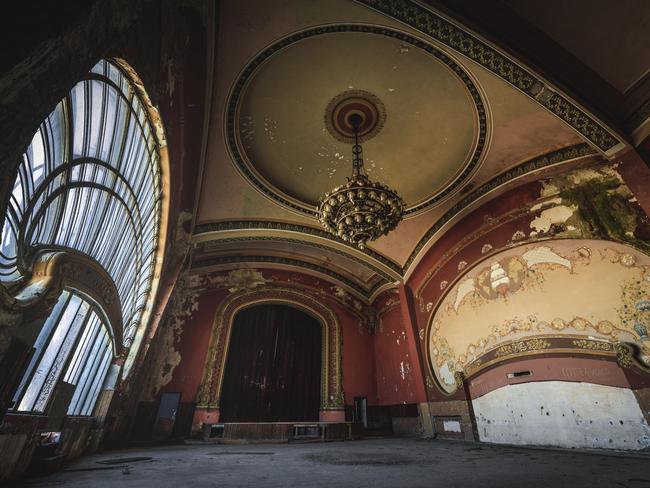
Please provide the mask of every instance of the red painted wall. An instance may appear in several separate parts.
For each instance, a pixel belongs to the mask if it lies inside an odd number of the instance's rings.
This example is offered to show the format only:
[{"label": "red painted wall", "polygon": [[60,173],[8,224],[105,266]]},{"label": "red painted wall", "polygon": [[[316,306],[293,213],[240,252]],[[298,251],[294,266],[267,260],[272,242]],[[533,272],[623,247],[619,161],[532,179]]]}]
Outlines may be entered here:
[{"label": "red painted wall", "polygon": [[382,315],[379,329],[374,338],[377,393],[377,404],[382,405],[392,405],[406,403],[416,403],[423,400],[417,398],[418,386],[416,382],[421,380],[413,363],[418,358],[411,358],[409,354],[408,339],[400,306],[396,306]]},{"label": "red painted wall", "polygon": [[[332,298],[333,294],[331,289],[334,285],[321,279],[292,272],[273,270],[262,270],[263,276],[280,286],[292,287],[311,294],[317,299],[332,309],[339,319],[342,341],[342,381],[346,404],[353,405],[355,396],[366,396],[370,404],[375,404],[377,400],[373,338],[368,331],[359,325],[359,317],[348,308]],[[179,339],[175,345],[175,349],[181,356],[181,361],[173,370],[171,381],[161,389],[161,392],[182,392],[182,402],[195,401],[201,381],[215,315],[220,304],[228,295],[228,290],[221,289],[204,291],[198,299],[198,308],[189,318],[185,319]]]},{"label": "red painted wall", "polygon": [[205,292],[199,299],[198,310],[184,322],[180,340],[176,343],[175,348],[181,356],[181,363],[174,369],[171,382],[163,388],[161,392],[181,392],[181,402],[195,402],[202,378],[204,365],[210,340],[215,313],[219,303],[226,297],[225,289]]},{"label": "red painted wall", "polygon": [[[540,186],[539,182],[530,182],[507,192],[470,213],[457,223],[435,242],[422,258],[411,275],[406,285],[414,295],[416,329],[426,331],[428,324],[436,310],[436,306],[456,280],[489,255],[511,245],[514,233],[519,230],[526,232],[530,232],[530,223],[540,212],[529,212],[526,206],[540,197]],[[463,400],[466,396],[461,388],[451,396],[444,396],[434,385],[425,387],[429,401]],[[424,376],[430,373],[424,346],[425,336],[420,341],[421,358]],[[458,265],[462,260],[466,263],[464,269]],[[490,245],[489,250],[484,252],[484,245]],[[447,287],[442,286],[443,282],[447,282]]]},{"label": "red painted wall", "polygon": [[367,331],[360,328],[358,317],[336,303],[328,300],[328,305],[332,308],[339,318],[342,338],[342,379],[346,405],[354,405],[354,396],[364,396],[368,398],[369,404],[375,404],[376,400],[375,370],[373,338]]},{"label": "red painted wall", "polygon": [[[630,385],[624,372],[615,361],[602,359],[567,357],[545,357],[524,360],[513,361],[497,366],[479,374],[469,380],[470,396],[474,399],[507,385],[541,381],[563,381],[584,382],[630,389]],[[530,376],[508,378],[508,373],[518,372],[525,371],[530,372]]]}]

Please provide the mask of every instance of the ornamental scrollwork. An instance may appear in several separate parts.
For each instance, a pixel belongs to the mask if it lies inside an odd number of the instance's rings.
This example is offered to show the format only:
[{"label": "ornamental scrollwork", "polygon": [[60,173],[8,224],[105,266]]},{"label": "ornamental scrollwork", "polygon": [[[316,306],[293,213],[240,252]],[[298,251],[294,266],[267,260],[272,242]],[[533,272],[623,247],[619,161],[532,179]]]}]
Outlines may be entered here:
[{"label": "ornamental scrollwork", "polygon": [[477,37],[439,15],[410,0],[357,0],[362,3],[404,23],[424,33],[478,63],[538,102],[542,106],[566,122],[604,152],[616,147],[620,142],[610,131],[563,96],[547,86],[544,81]]},{"label": "ornamental scrollwork", "polygon": [[602,341],[597,341],[585,339],[577,339],[572,341],[573,345],[582,349],[598,351],[612,351],[612,347],[611,343]]},{"label": "ornamental scrollwork", "polygon": [[616,360],[619,366],[623,368],[632,368],[635,364],[634,356],[633,351],[630,347],[625,344],[621,343],[616,343],[614,347],[616,352]]},{"label": "ornamental scrollwork", "polygon": [[537,338],[527,340],[519,341],[503,345],[496,349],[494,356],[496,357],[500,357],[532,351],[537,351],[546,349],[550,347],[551,343],[544,339]]}]

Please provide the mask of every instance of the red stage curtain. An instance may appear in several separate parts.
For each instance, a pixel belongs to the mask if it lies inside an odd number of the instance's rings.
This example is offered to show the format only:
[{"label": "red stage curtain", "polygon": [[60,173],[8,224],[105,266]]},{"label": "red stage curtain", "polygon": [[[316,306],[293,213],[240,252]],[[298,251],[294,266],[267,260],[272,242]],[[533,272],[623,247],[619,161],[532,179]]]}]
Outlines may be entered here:
[{"label": "red stage curtain", "polygon": [[320,401],[321,343],[322,328],[318,321],[301,311],[285,305],[261,305],[242,310],[236,315],[232,329],[221,397],[221,418],[223,422],[270,422],[293,421],[317,421]]}]

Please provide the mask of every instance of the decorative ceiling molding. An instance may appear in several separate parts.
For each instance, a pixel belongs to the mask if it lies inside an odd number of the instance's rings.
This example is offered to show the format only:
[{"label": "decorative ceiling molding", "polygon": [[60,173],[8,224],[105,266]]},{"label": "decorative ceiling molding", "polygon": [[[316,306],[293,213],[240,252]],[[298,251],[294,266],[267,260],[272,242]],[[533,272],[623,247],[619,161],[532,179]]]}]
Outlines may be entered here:
[{"label": "decorative ceiling molding", "polygon": [[354,291],[362,298],[369,302],[375,293],[388,284],[385,280],[381,280],[375,283],[370,289],[366,289],[358,283],[330,269],[311,263],[300,260],[288,258],[272,256],[219,256],[193,262],[191,268],[197,269],[232,264],[273,264],[297,267],[321,274],[330,277]]},{"label": "decorative ceiling molding", "polygon": [[461,186],[477,169],[484,156],[488,137],[487,112],[486,103],[469,73],[455,61],[437,47],[403,32],[385,27],[359,24],[336,24],[313,28],[293,34],[278,41],[260,52],[242,71],[230,92],[227,104],[225,127],[227,146],[237,169],[251,184],[263,194],[281,205],[300,213],[316,218],[318,214],[316,207],[285,194],[274,186],[255,170],[254,163],[249,161],[239,143],[239,130],[238,121],[239,107],[247,86],[259,67],[276,53],[299,41],[316,36],[339,33],[365,33],[389,37],[409,44],[430,54],[453,72],[466,89],[473,102],[478,128],[470,157],[459,174],[440,191],[419,202],[406,207],[405,216],[421,212],[449,196]]},{"label": "decorative ceiling molding", "polygon": [[552,88],[542,79],[474,35],[436,13],[410,0],[356,0],[357,2],[384,14],[422,32],[459,53],[471,59],[498,76],[531,98],[572,127],[606,155],[610,156],[622,149],[626,143],[617,135],[594,117],[580,108],[573,102]]},{"label": "decorative ceiling molding", "polygon": [[[526,161],[497,176],[464,197],[454,205],[438,220],[434,223],[418,242],[403,266],[368,248],[362,251],[319,229],[301,225],[274,221],[229,221],[199,224],[193,237],[196,242],[202,234],[206,234],[246,230],[257,231],[283,231],[313,236],[331,241],[351,249],[350,253],[333,247],[298,239],[286,238],[290,242],[308,245],[334,252],[372,269],[377,267],[367,261],[373,260],[382,264],[394,272],[395,276],[382,272],[382,283],[406,279],[418,256],[425,251],[429,243],[439,231],[461,213],[491,192],[514,180],[536,171],[577,159],[599,155],[590,144],[583,143],[562,148]],[[261,240],[281,240],[285,238],[271,236],[244,236],[236,238],[241,242]],[[205,243],[222,241],[224,238],[200,240]],[[367,256],[367,260],[357,257],[353,253],[361,253]],[[377,285],[369,292],[371,296],[378,289]],[[204,266],[198,262],[194,266]]]},{"label": "decorative ceiling molding", "polygon": [[[284,222],[272,221],[264,221],[247,220],[243,221],[226,221],[198,224],[195,229],[194,240],[197,240],[198,235],[211,233],[246,230],[265,231],[279,231],[303,234],[328,240],[346,248],[352,249],[356,253],[365,254],[368,258],[380,263],[392,271],[399,277],[401,277],[402,269],[399,264],[391,260],[385,256],[372,250],[367,248],[363,251],[320,229],[302,225]],[[307,240],[300,243],[308,244]],[[324,247],[331,249],[328,245]],[[353,259],[351,253],[349,256]]]},{"label": "decorative ceiling molding", "polygon": [[244,236],[240,237],[234,237],[218,238],[198,243],[196,249],[200,251],[210,247],[233,243],[268,242],[276,242],[303,245],[326,251],[331,252],[344,257],[371,270],[387,282],[392,282],[401,278],[401,274],[396,273],[390,274],[369,262],[343,250],[333,247],[301,239],[276,236]]}]

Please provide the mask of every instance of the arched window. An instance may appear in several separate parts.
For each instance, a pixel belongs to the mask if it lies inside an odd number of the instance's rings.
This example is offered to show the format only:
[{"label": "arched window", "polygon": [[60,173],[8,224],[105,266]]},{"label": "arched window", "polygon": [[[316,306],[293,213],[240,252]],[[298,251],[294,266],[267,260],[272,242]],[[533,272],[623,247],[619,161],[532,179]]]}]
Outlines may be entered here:
[{"label": "arched window", "polygon": [[146,106],[124,71],[114,62],[102,60],[79,82],[42,123],[22,157],[3,225],[0,246],[0,280],[11,286],[27,277],[34,255],[41,249],[73,249],[93,258],[107,271],[116,285],[122,309],[124,346],[130,346],[150,296],[155,265],[160,221],[161,195],[160,156],[158,150],[156,134],[149,119]]},{"label": "arched window", "polygon": [[114,354],[114,346],[109,325],[102,310],[88,298],[73,290],[64,290],[41,331],[34,346],[35,350],[27,370],[13,399],[13,410],[24,412],[42,413],[46,411],[48,403],[57,384],[62,381],[74,390],[67,411],[68,415],[91,415]]}]

